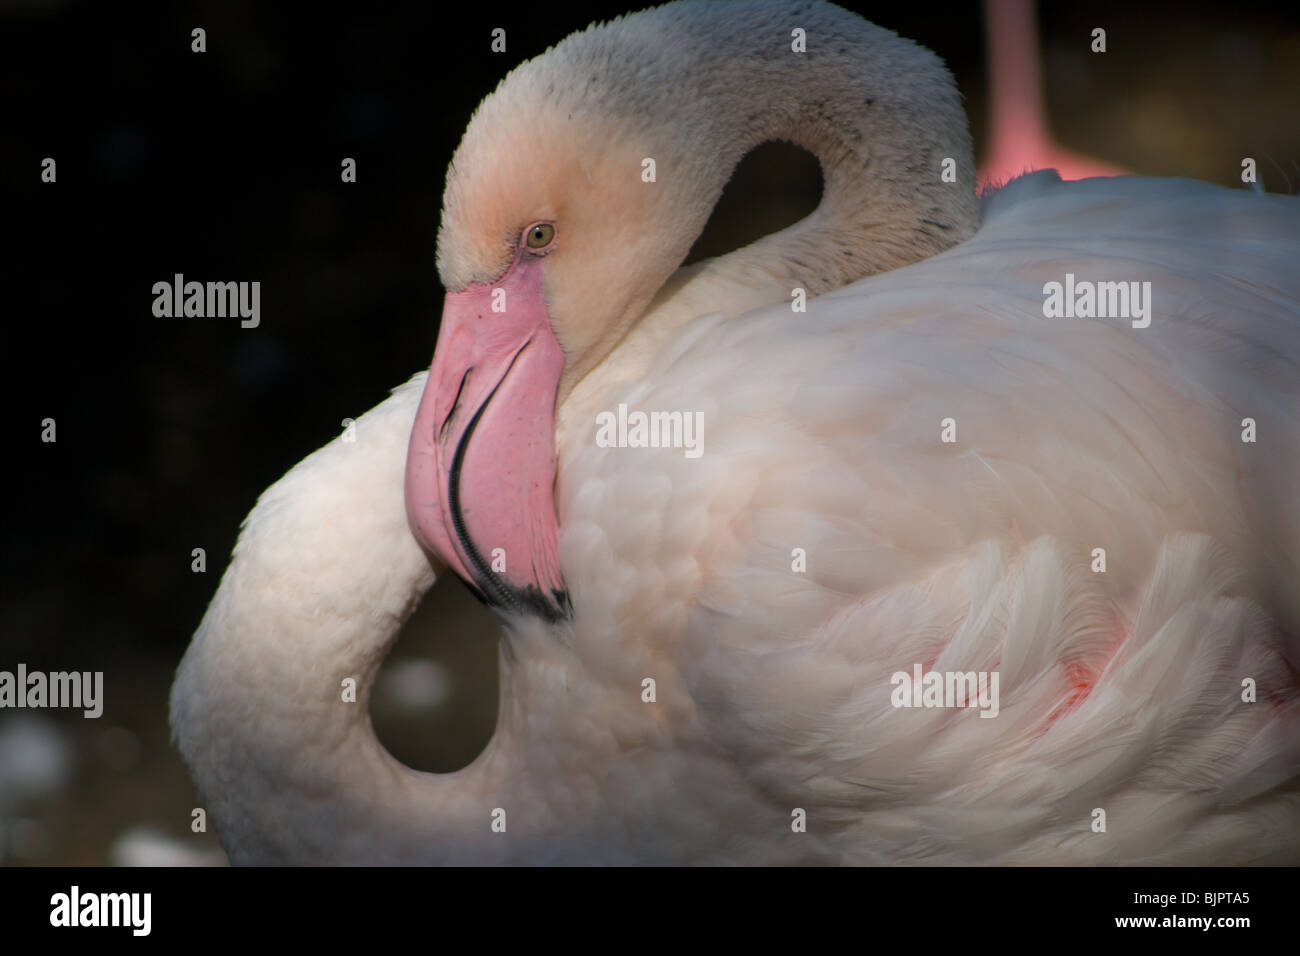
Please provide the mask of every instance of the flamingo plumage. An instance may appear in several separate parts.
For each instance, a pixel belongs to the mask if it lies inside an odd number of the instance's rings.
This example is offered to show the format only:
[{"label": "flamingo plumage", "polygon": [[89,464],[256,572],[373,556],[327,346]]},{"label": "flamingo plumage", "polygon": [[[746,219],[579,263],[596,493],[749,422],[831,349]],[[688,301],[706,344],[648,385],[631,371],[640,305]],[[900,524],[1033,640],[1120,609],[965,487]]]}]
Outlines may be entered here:
[{"label": "flamingo plumage", "polygon": [[[448,299],[432,371],[419,374],[266,491],[246,521],[230,565],[179,670],[172,696],[172,727],[230,857],[236,863],[1268,863],[1300,860],[1300,699],[1295,668],[1300,617],[1300,513],[1290,487],[1300,458],[1300,200],[1181,181],[1130,177],[1065,182],[1049,171],[1022,177],[977,201],[969,137],[952,78],[932,54],[827,3],[676,3],[588,29],[514,71],[477,111],[448,174],[438,262]],[[500,614],[500,714],[493,740],[471,765],[453,774],[420,773],[398,763],[376,740],[366,712],[371,681],[402,624],[439,576],[459,572]],[[736,162],[755,144],[789,138],[821,159],[827,192],[807,220],[729,255],[679,269]],[[1149,321],[1045,316],[1045,287],[1066,280],[1149,283]],[[893,676],[913,670],[999,674],[996,717],[970,707],[898,707]],[[601,444],[597,422],[617,408],[702,416],[702,452]],[[791,50],[792,29],[806,30],[807,54]]]}]

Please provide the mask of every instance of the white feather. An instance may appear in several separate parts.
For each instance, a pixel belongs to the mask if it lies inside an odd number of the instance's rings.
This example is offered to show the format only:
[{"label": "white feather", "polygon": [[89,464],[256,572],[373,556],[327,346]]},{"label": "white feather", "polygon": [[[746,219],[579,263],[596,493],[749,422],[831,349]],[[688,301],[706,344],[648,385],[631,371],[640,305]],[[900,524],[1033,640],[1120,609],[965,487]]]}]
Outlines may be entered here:
[{"label": "white feather", "polygon": [[[711,263],[656,308],[694,315],[647,355],[644,341],[614,351],[560,409],[556,495],[562,566],[575,614],[565,626],[515,618],[502,636],[500,724],[486,753],[457,775],[415,774],[381,750],[365,716],[365,692],[399,625],[434,578],[407,528],[402,502],[403,458],[423,375],[358,421],[356,444],[334,443],[307,459],[261,497],[178,675],[171,704],[177,737],[233,862],[460,862],[1251,863],[1300,861],[1300,751],[1294,635],[1300,634],[1300,509],[1293,492],[1300,456],[1300,201],[1176,180],[1129,178],[1065,183],[1039,172],[986,197],[979,233],[945,253],[835,289],[792,314],[784,277],[759,277],[739,254]],[[703,413],[705,452],[597,447],[595,413],[618,407]],[[1000,712],[893,707],[891,675],[914,667],[1000,673]],[[1044,282],[1080,279],[1151,282],[1152,321],[1044,318]],[[728,317],[706,304],[746,283],[773,304]],[[357,676],[362,700],[340,703],[340,680]],[[471,276],[475,264],[451,251],[448,268]],[[1257,422],[1258,442],[1241,442],[1242,418]],[[494,811],[509,814],[506,834],[491,831]],[[940,440],[946,418],[956,420],[957,442]],[[1106,549],[1106,572],[1092,570],[1094,548]],[[807,833],[791,830],[798,809],[807,813]]]}]

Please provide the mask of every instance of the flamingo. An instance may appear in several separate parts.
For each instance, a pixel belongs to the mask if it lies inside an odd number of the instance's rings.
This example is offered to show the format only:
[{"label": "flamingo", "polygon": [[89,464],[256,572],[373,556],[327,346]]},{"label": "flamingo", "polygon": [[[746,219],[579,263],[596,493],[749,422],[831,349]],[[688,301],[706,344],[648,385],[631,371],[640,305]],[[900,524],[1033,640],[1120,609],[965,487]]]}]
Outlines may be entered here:
[{"label": "flamingo", "polygon": [[[1300,510],[1292,488],[1300,455],[1300,200],[1177,180],[1128,177],[1065,182],[1048,170],[1021,177],[980,199],[959,92],[937,56],[826,2],[677,2],[589,28],[512,71],[476,111],[448,171],[436,262],[447,293],[433,364],[265,491],[246,520],[228,568],[179,668],[170,701],[173,732],[232,863],[601,863],[1271,863],[1300,861],[1300,697],[1295,666],[1300,617]],[[403,622],[440,576],[460,575],[501,620],[499,725],[481,756],[455,774],[417,773],[383,750],[367,717],[371,682]],[[726,255],[679,269],[738,159],[769,139],[788,139],[819,157],[826,187],[820,206],[803,221]],[[1132,281],[1132,318],[1049,315],[1049,288]],[[599,440],[611,417],[701,421],[698,445]],[[967,673],[996,679],[998,700],[918,699],[898,680]]]}]

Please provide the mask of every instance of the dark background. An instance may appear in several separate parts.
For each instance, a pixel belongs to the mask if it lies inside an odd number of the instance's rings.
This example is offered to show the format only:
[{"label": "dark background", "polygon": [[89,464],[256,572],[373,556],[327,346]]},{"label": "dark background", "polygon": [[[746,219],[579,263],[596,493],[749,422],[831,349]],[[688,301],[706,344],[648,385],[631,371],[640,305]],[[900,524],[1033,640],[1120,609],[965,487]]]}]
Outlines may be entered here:
[{"label": "dark background", "polygon": [[[262,489],[431,359],[441,296],[433,249],[445,168],[475,105],[510,68],[592,21],[637,8],[637,4],[599,3],[388,7],[362,4],[354,13],[226,0],[165,5],[0,0],[0,180],[7,308],[3,321],[6,470],[14,480],[3,522],[0,669],[104,670],[106,710],[97,722],[64,712],[0,712],[0,863],[126,863],[170,845],[177,853],[215,848],[213,836],[189,834],[189,810],[199,803],[168,739],[165,701],[172,673],[215,588],[241,521]],[[1188,176],[1238,186],[1241,156],[1256,156],[1262,180],[1273,192],[1300,190],[1300,13],[1229,4],[1106,2],[1045,4],[1039,13],[1047,101],[1056,138],[1066,146],[1145,175]],[[435,639],[402,639],[381,681],[372,710],[382,740],[402,759],[429,770],[466,764],[488,739],[496,716],[495,651],[491,618],[454,586],[437,588],[421,614],[437,622]],[[765,148],[739,172],[696,255],[719,253],[796,219],[817,203],[816,163],[792,150]],[[983,19],[979,4],[844,4],[936,51],[947,61],[966,97],[978,154],[984,149],[985,83]],[[237,319],[157,319],[150,286],[179,272],[198,280],[261,281],[261,327],[241,330]],[[1107,28],[1108,53],[1089,54],[1090,30]],[[357,159],[358,183],[340,183],[340,160]],[[39,181],[45,156],[58,160],[56,185]],[[206,28],[208,52],[192,54],[190,30]],[[40,421],[57,420],[58,443],[40,442]],[[507,30],[507,53],[490,53],[490,31]],[[207,549],[207,573],[190,571],[195,547]]]}]

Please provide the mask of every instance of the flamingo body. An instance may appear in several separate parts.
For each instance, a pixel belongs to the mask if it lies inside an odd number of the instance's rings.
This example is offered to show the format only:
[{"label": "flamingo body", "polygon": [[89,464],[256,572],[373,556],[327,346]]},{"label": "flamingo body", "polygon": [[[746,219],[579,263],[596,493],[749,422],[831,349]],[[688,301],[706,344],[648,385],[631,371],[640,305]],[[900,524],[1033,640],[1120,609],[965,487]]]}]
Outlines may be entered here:
[{"label": "flamingo body", "polygon": [[[418,547],[403,498],[411,427],[431,406],[423,372],[357,422],[355,443],[335,442],[306,459],[262,496],[178,674],[172,700],[175,733],[233,862],[376,863],[1274,863],[1300,860],[1300,704],[1295,667],[1300,618],[1300,512],[1291,489],[1300,457],[1300,201],[1175,180],[1127,178],[1066,183],[1043,171],[986,196],[971,237],[823,291],[799,314],[788,301],[792,271],[828,275],[852,257],[838,248],[816,260],[813,227],[671,275],[621,339],[601,348],[552,291],[528,301],[547,312],[570,365],[595,348],[588,372],[560,382],[555,410],[554,545],[572,609],[558,617],[502,608],[501,711],[493,742],[458,774],[420,774],[399,764],[376,742],[365,713],[370,682],[399,627],[448,561]],[[1150,282],[1150,320],[1045,317],[1046,282],[1085,280]],[[675,448],[606,448],[595,440],[600,414],[627,409],[702,415],[702,455]],[[898,707],[892,678],[915,669],[999,674],[997,716],[970,707]],[[529,254],[486,244],[445,249],[446,272],[476,290],[478,262]],[[813,4],[797,11],[854,30],[843,12]],[[542,267],[553,291],[565,269],[560,245]],[[496,518],[484,503],[475,518],[486,554]],[[412,450],[455,431],[436,415]],[[687,21],[714,6],[675,5],[664,9]],[[427,467],[426,482],[455,480],[454,468]],[[360,700],[341,701],[340,682],[356,677]],[[475,220],[461,207],[443,243]],[[796,267],[776,254],[781,241],[799,248]]]}]

